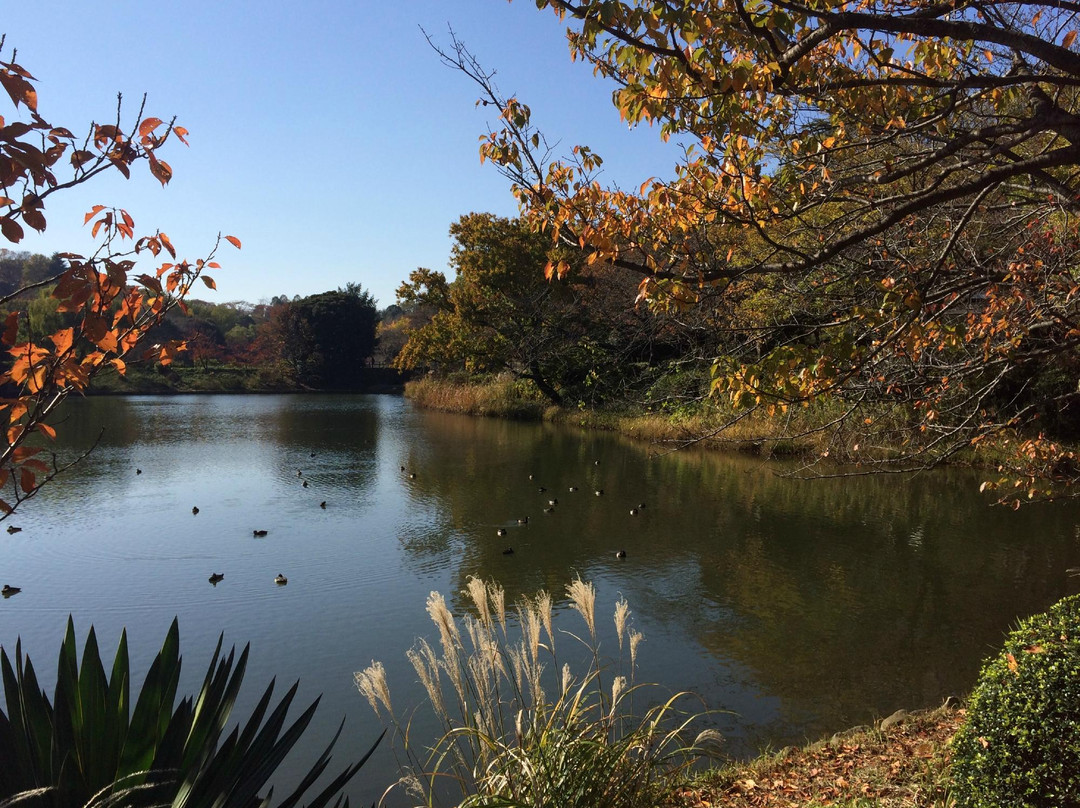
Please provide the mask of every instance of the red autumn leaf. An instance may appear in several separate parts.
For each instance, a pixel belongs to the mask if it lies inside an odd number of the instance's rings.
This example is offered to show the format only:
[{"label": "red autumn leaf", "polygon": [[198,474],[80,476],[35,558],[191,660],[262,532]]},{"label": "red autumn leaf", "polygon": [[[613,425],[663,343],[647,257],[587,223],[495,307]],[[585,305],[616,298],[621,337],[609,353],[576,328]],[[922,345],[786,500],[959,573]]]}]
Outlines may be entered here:
[{"label": "red autumn leaf", "polygon": [[16,310],[7,315],[2,336],[2,343],[8,345],[13,345],[17,339],[19,314]]},{"label": "red autumn leaf", "polygon": [[43,232],[46,228],[46,220],[39,210],[26,210],[23,214],[23,221],[28,225],[39,232]]},{"label": "red autumn leaf", "polygon": [[29,469],[23,467],[20,471],[20,485],[23,491],[28,494],[32,492],[36,485],[36,475]]},{"label": "red autumn leaf", "polygon": [[181,141],[186,145],[188,145],[187,141],[184,137],[188,134],[188,130],[186,128],[179,126],[174,126],[172,130]]},{"label": "red autumn leaf", "polygon": [[21,226],[13,220],[7,217],[0,218],[0,231],[7,240],[17,244],[23,237],[24,232]]},{"label": "red autumn leaf", "polygon": [[43,423],[37,423],[37,429],[44,434],[50,438],[55,440],[56,436],[56,432],[54,428],[50,425]]},{"label": "red autumn leaf", "polygon": [[153,154],[148,154],[149,167],[152,174],[164,187],[172,178],[172,171],[170,166],[166,162],[158,160]]},{"label": "red autumn leaf", "polygon": [[162,120],[155,117],[148,117],[141,122],[139,126],[139,134],[144,137],[153,132],[156,128],[162,124]]},{"label": "red autumn leaf", "polygon": [[158,235],[161,243],[174,259],[176,258],[176,252],[168,237],[165,233],[159,233]]},{"label": "red autumn leaf", "polygon": [[216,284],[212,278],[208,276],[202,276],[202,280],[205,285],[211,289],[217,290]]},{"label": "red autumn leaf", "polygon": [[0,82],[17,108],[20,103],[25,104],[29,109],[36,112],[37,108],[37,95],[32,85],[22,77],[5,71],[0,71]]},{"label": "red autumn leaf", "polygon": [[226,235],[224,238],[237,249],[241,249],[241,241],[234,236]]}]

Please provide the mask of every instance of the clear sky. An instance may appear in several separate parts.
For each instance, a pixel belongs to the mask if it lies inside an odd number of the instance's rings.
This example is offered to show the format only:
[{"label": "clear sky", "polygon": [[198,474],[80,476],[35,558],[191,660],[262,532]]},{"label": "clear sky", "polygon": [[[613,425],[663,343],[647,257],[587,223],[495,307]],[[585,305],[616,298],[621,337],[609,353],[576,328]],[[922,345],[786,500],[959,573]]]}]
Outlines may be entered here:
[{"label": "clear sky", "polygon": [[[48,122],[80,132],[90,122],[114,119],[116,94],[122,91],[130,116],[144,93],[149,94],[147,113],[166,119],[174,115],[190,132],[190,149],[177,144],[161,155],[174,168],[174,179],[164,190],[141,164],[129,181],[102,178],[53,198],[46,210],[48,230],[7,247],[40,252],[91,250],[91,239],[81,215],[95,203],[125,207],[141,232],[161,228],[186,258],[202,256],[219,231],[242,239],[243,251],[222,248],[217,294],[201,288],[196,296],[217,302],[312,294],[357,281],[385,306],[393,302],[396,286],[417,266],[446,269],[450,222],[472,210],[514,215],[518,209],[505,180],[478,159],[478,138],[496,115],[475,105],[478,90],[466,77],[441,65],[423,38],[420,26],[446,44],[448,25],[497,76],[498,86],[533,107],[533,118],[565,153],[575,143],[587,144],[604,157],[606,181],[634,188],[650,176],[669,176],[677,154],[648,127],[630,132],[611,103],[611,86],[593,77],[590,66],[570,61],[560,21],[528,0],[291,0],[107,1],[91,5],[58,0],[38,4],[7,0],[0,18],[0,31],[6,33],[5,61],[16,47],[19,62],[38,79],[39,111]],[[13,110],[5,97],[0,114],[11,116]]]}]

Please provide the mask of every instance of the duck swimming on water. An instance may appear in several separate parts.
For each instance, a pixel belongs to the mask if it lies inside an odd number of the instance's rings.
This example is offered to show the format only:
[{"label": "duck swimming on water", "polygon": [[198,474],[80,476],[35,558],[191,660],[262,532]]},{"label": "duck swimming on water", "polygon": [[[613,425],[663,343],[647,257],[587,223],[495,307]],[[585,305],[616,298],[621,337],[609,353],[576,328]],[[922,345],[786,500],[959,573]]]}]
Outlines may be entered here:
[{"label": "duck swimming on water", "polygon": [[212,573],[208,580],[212,584],[216,586],[216,584],[224,579],[224,574],[216,573]]},{"label": "duck swimming on water", "polygon": [[6,584],[0,589],[0,593],[5,599],[19,593],[21,590],[21,588],[12,586]]},{"label": "duck swimming on water", "polygon": [[283,574],[279,573],[274,579],[274,582],[279,585],[285,585],[288,583],[288,579]]}]

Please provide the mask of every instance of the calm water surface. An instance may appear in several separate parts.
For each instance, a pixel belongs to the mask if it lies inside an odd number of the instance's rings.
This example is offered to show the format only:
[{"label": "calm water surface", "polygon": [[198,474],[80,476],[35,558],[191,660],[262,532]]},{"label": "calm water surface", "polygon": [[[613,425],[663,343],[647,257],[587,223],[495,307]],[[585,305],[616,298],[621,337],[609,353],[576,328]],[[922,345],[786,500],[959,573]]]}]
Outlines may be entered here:
[{"label": "calm water surface", "polygon": [[[193,396],[72,401],[62,433],[68,447],[85,447],[102,435],[91,457],[12,520],[24,531],[0,538],[0,582],[22,587],[23,593],[0,602],[0,643],[10,650],[20,636],[48,689],[68,614],[82,638],[92,622],[108,655],[126,626],[139,682],[174,616],[179,616],[187,693],[198,688],[218,636],[253,649],[238,715],[243,715],[274,675],[281,691],[298,678],[304,703],[324,693],[302,759],[311,760],[347,714],[337,761],[359,754],[382,729],[352,684],[352,673],[378,658],[386,664],[398,710],[421,701],[404,653],[418,636],[435,637],[423,607],[429,591],[438,589],[462,610],[461,590],[472,574],[501,582],[509,598],[543,588],[558,594],[576,573],[595,583],[605,625],[619,593],[630,601],[635,627],[645,633],[640,679],[702,694],[708,707],[732,712],[717,719],[734,754],[747,754],[870,721],[898,709],[930,706],[970,688],[980,664],[1017,617],[1039,611],[1077,588],[1064,569],[1080,565],[1080,509],[1062,505],[1032,507],[1016,513],[986,506],[973,475],[958,472],[806,482],[787,480],[755,460],[692,452],[664,453],[613,435],[424,412],[395,397]],[[351,796],[367,805],[395,778],[395,763],[386,749],[360,773]],[[554,514],[541,511],[551,496],[560,501]],[[579,629],[563,604],[562,625]],[[226,576],[215,588],[206,580],[213,571]],[[272,583],[279,571],[290,579],[284,588]]]}]

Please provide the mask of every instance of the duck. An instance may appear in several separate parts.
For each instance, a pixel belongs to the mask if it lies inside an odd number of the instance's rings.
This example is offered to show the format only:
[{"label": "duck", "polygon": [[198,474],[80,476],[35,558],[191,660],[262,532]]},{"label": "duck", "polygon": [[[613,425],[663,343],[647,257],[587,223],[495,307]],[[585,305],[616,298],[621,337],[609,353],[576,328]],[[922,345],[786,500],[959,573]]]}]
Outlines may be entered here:
[{"label": "duck", "polygon": [[573,493],[578,491],[578,487],[576,486],[570,486],[569,488],[569,492]]},{"label": "duck", "polygon": [[410,473],[409,475],[409,479],[416,479],[417,476],[416,473]]},{"label": "duck", "polygon": [[631,516],[637,516],[639,512],[638,508],[631,508],[629,512]]},{"label": "duck", "polygon": [[320,508],[324,509],[327,507],[327,503],[326,501],[322,501],[320,504]]},{"label": "duck", "polygon": [[12,534],[22,531],[23,528],[12,525],[7,526],[7,533]]},{"label": "duck", "polygon": [[303,477],[303,473],[302,470],[297,470],[297,477],[299,478]]},{"label": "duck", "polygon": [[264,529],[253,529],[253,537],[263,537],[268,534],[268,530]]},{"label": "duck", "polygon": [[544,493],[547,491],[546,487],[542,486],[541,485],[538,489],[539,494],[540,493]]},{"label": "duck", "polygon": [[599,497],[604,495],[604,490],[602,489],[598,489],[594,492],[595,496]]},{"label": "duck", "polygon": [[557,505],[559,503],[558,502],[557,498],[552,498],[554,499],[549,500],[549,505],[553,507]]},{"label": "duck", "polygon": [[192,515],[197,515],[200,511],[200,510],[197,506],[193,506],[192,511]]},{"label": "duck", "polygon": [[518,519],[517,524],[521,525],[525,525],[529,523],[529,519],[527,516]]},{"label": "duck", "polygon": [[553,507],[545,507],[547,508],[543,508],[543,512],[546,513],[550,514],[555,512],[555,508]]},{"label": "duck", "polygon": [[529,480],[532,481],[534,480],[534,474],[529,474],[528,477]]},{"label": "duck", "polygon": [[615,553],[616,558],[621,559],[625,559],[627,556],[626,550],[622,549]]},{"label": "duck", "polygon": [[224,579],[224,574],[218,573],[212,573],[208,580],[211,584],[215,585]]},{"label": "duck", "polygon": [[274,579],[274,582],[278,585],[285,585],[288,583],[288,579],[283,574],[279,573]]},{"label": "duck", "polygon": [[140,468],[136,468],[136,475],[140,475],[142,474],[142,470]]},{"label": "duck", "polygon": [[21,590],[21,588],[12,586],[6,584],[0,589],[0,593],[5,599],[19,593]]},{"label": "duck", "polygon": [[510,555],[514,554],[514,551],[512,547],[506,547],[502,552],[503,555]]},{"label": "duck", "polygon": [[498,528],[497,531],[497,536],[502,537],[506,536],[507,532],[506,529],[502,528]]},{"label": "duck", "polygon": [[302,487],[306,488],[309,487],[309,482],[306,480],[305,479],[302,483]]}]

